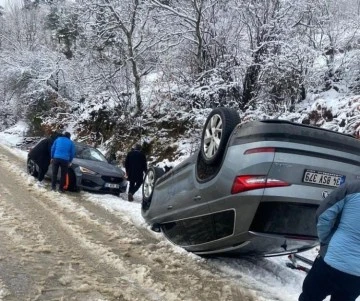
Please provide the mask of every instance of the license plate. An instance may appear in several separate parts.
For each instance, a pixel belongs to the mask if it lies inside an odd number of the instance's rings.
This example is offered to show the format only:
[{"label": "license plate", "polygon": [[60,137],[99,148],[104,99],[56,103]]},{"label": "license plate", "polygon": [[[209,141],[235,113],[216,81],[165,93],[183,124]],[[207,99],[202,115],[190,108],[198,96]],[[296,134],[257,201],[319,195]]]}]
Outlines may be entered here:
[{"label": "license plate", "polygon": [[115,188],[115,189],[119,188],[119,184],[107,183],[105,183],[105,187],[110,188]]},{"label": "license plate", "polygon": [[345,182],[345,176],[343,175],[336,174],[319,171],[311,170],[305,170],[304,176],[303,178],[303,182],[316,184],[334,187],[338,187],[340,185]]}]

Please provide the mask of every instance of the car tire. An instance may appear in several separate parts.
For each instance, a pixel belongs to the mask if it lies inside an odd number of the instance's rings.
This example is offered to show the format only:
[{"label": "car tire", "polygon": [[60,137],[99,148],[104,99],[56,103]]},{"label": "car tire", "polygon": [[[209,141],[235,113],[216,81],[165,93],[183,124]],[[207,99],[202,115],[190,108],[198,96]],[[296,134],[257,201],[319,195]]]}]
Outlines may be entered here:
[{"label": "car tire", "polygon": [[69,181],[67,189],[68,191],[75,192],[79,191],[79,189],[77,185],[76,184],[76,178],[75,173],[71,170],[69,169],[68,173],[69,179]]},{"label": "car tire", "polygon": [[232,132],[238,123],[240,123],[240,119],[239,115],[237,111],[229,108],[220,107],[214,109],[209,115],[204,126],[202,134],[201,143],[201,148],[200,153],[203,160],[205,164],[210,165],[216,165],[220,162],[225,151],[228,140]]},{"label": "car tire", "polygon": [[37,177],[38,176],[38,172],[36,168],[36,164],[32,159],[28,159],[27,162],[27,170],[28,174],[29,174],[34,177]]},{"label": "car tire", "polygon": [[162,168],[154,167],[153,166],[149,168],[148,169],[145,175],[144,180],[142,187],[142,198],[143,196],[142,203],[142,209],[147,210],[150,206],[151,201],[153,193],[157,179],[161,177],[165,172]]}]

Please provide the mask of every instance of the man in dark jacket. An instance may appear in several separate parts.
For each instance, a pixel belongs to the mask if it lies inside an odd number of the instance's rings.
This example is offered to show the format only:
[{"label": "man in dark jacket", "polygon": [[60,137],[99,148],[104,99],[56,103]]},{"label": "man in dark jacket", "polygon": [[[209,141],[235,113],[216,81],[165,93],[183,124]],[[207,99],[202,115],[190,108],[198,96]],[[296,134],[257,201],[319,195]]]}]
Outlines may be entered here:
[{"label": "man in dark jacket", "polygon": [[60,166],[61,172],[59,191],[64,193],[64,188],[66,179],[66,175],[68,171],[68,167],[69,167],[75,155],[75,147],[74,143],[70,139],[71,136],[69,132],[65,132],[63,137],[57,138],[53,144],[51,150],[51,160],[53,165],[52,168],[52,190],[56,191],[56,186],[58,171]]},{"label": "man in dark jacket", "polygon": [[38,184],[39,186],[43,186],[42,182],[48,170],[50,164],[51,156],[51,148],[53,143],[60,135],[61,134],[55,132],[49,137],[42,140],[31,149],[28,155],[28,158],[32,160],[37,165],[39,169],[37,174]]},{"label": "man in dark jacket", "polygon": [[304,280],[303,287],[303,291],[299,298],[299,301],[319,301],[324,300],[327,296],[331,296],[331,301],[355,301],[360,294],[360,190],[360,181],[347,182],[336,189],[323,201],[317,211],[317,227],[320,244],[320,252],[307,276]]},{"label": "man in dark jacket", "polygon": [[147,170],[147,161],[145,155],[141,151],[141,145],[136,144],[134,148],[127,154],[125,161],[125,167],[127,176],[129,183],[128,197],[128,201],[133,202],[133,196],[143,183],[144,174]]}]

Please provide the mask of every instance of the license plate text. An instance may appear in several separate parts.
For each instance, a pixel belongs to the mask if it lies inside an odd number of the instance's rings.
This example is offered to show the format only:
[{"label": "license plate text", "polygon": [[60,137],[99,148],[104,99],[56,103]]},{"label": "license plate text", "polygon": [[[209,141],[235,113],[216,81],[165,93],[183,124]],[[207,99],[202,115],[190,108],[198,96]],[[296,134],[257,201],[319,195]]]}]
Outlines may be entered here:
[{"label": "license plate text", "polygon": [[316,184],[334,187],[336,187],[340,185],[345,182],[345,176],[341,175],[335,174],[319,171],[309,170],[305,170],[304,176],[303,178],[303,182]]}]

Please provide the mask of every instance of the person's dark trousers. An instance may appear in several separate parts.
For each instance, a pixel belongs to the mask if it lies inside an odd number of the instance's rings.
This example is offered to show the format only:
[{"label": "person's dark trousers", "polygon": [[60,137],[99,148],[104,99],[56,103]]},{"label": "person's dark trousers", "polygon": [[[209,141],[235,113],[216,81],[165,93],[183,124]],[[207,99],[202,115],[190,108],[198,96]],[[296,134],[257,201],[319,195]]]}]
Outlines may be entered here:
[{"label": "person's dark trousers", "polygon": [[47,173],[48,169],[48,166],[40,166],[39,164],[39,170],[37,179],[41,182],[44,178],[46,173]]},{"label": "person's dark trousers", "polygon": [[360,294],[360,277],[345,273],[333,268],[324,262],[325,261],[318,255],[310,271],[304,280],[303,285],[303,291],[299,297],[299,301],[323,301],[326,297],[331,295],[330,301],[355,301]]},{"label": "person's dark trousers", "polygon": [[143,183],[143,179],[141,179],[134,181],[130,181],[129,184],[129,188],[128,193],[134,195],[138,190],[142,184]]},{"label": "person's dark trousers", "polygon": [[66,178],[66,175],[68,171],[69,162],[65,160],[61,159],[53,159],[52,174],[52,189],[55,190],[56,188],[57,176],[59,168],[60,166],[61,172],[59,191],[64,191],[65,182]]}]

